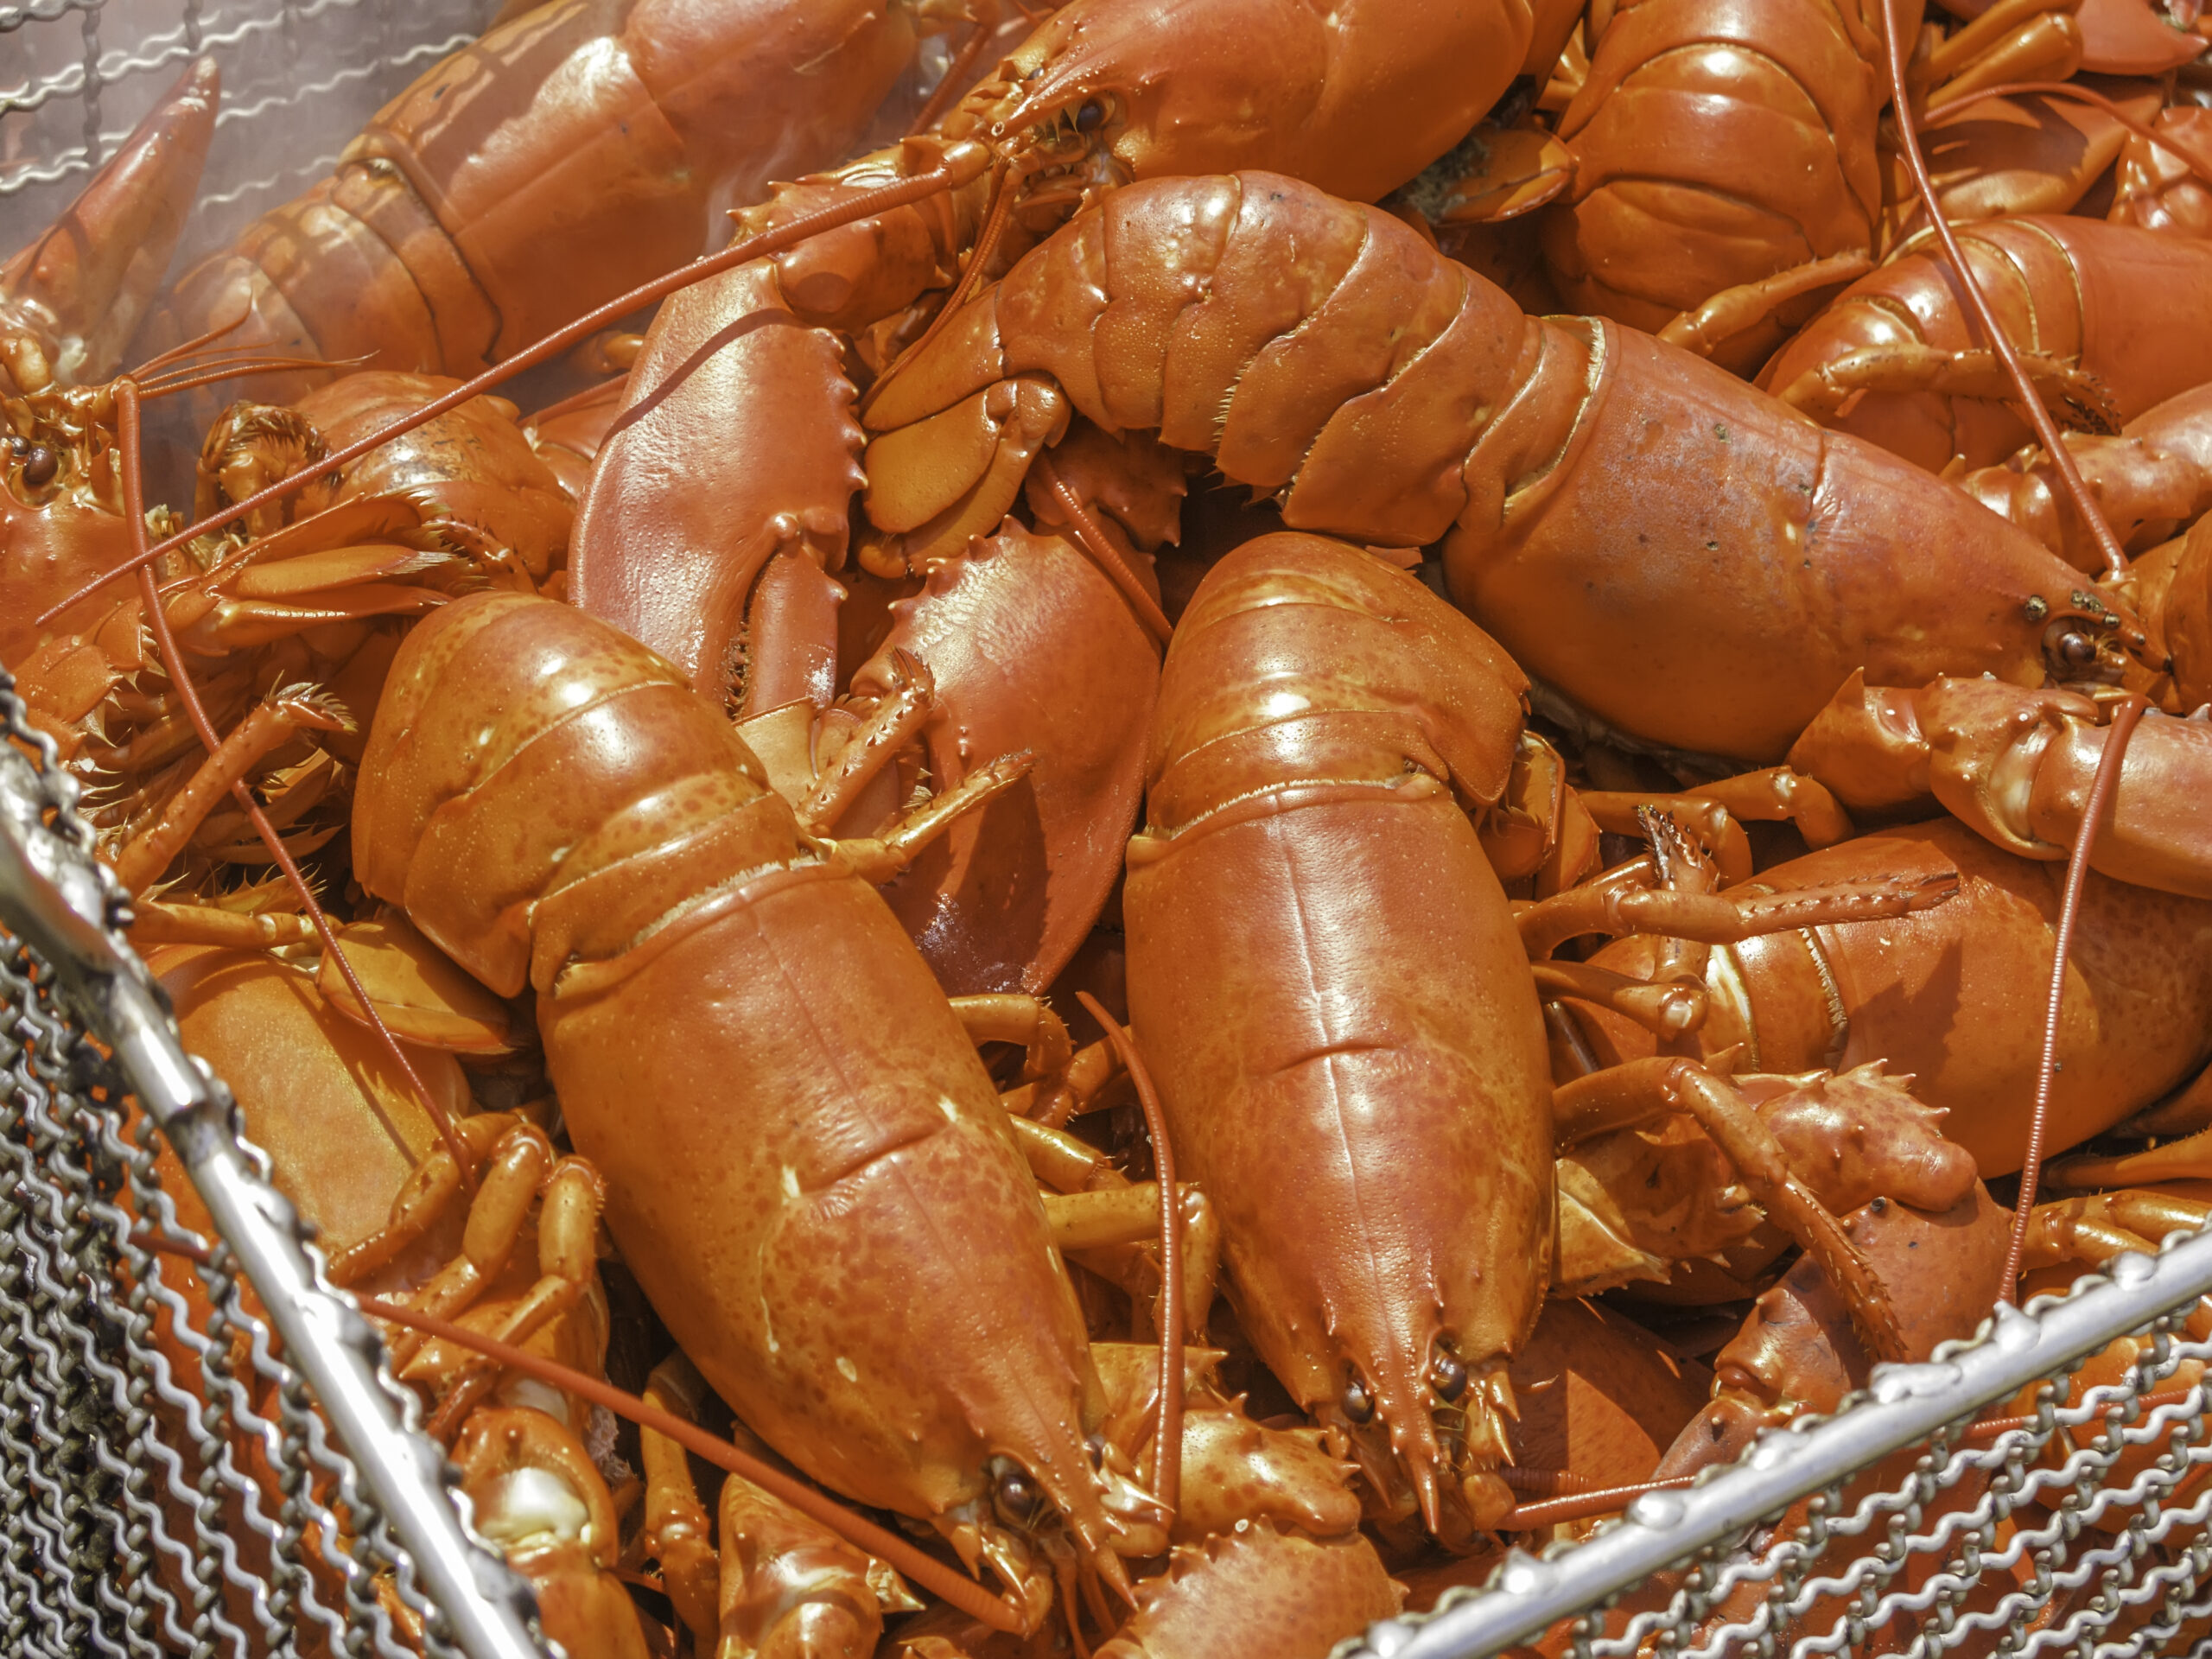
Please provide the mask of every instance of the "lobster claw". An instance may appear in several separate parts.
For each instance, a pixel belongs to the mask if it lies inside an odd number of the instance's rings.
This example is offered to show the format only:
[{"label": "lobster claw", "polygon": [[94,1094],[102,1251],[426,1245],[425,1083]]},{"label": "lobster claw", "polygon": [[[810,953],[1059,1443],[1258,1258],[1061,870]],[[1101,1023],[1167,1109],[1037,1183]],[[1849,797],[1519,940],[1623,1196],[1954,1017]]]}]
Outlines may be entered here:
[{"label": "lobster claw", "polygon": [[73,202],[40,237],[0,267],[0,389],[29,395],[54,387],[98,385],[119,372],[124,351],[165,273],[198,186],[214,125],[219,76],[212,58],[192,63]]}]

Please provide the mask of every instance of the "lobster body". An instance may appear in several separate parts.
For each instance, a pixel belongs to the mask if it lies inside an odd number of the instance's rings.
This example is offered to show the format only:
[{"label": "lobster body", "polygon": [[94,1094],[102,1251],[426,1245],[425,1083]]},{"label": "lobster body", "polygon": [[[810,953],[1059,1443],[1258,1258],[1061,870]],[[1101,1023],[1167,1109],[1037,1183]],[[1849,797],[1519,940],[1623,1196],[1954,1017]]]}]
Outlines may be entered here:
[{"label": "lobster body", "polygon": [[865,420],[878,431],[910,424],[1010,375],[1049,372],[1079,410],[1108,429],[1154,428],[1166,444],[1211,454],[1230,479],[1275,493],[1287,524],[1377,543],[1416,546],[1442,538],[1452,595],[1526,669],[1622,731],[1669,746],[1756,760],[1774,760],[1855,667],[1878,683],[1916,684],[1946,671],[2041,683],[2045,628],[2080,580],[2069,566],[1973,501],[1869,445],[1824,431],[1715,366],[1601,320],[1527,319],[1502,291],[1439,254],[1396,219],[1268,174],[1131,186],[1087,212],[1023,259],[882,386]]},{"label": "lobster body", "polygon": [[948,1005],[880,898],[838,861],[818,858],[726,721],[668,664],[590,617],[544,600],[488,594],[455,602],[411,634],[394,667],[373,730],[354,820],[356,873],[486,983],[511,995],[534,986],[550,1071],[575,1142],[607,1176],[608,1225],[655,1305],[715,1388],[787,1457],[860,1500],[929,1517],[988,1496],[986,1460],[1007,1457],[1028,1469],[1089,1549],[1103,1546],[1106,1524],[1083,1441],[1097,1396],[1080,1313],[991,1084]]},{"label": "lobster body", "polygon": [[[296,355],[466,377],[520,350],[587,311],[700,253],[723,208],[757,197],[769,181],[830,162],[859,135],[913,54],[916,37],[906,10],[881,0],[556,0],[518,16],[440,63],[373,118],[328,176],[182,277],[168,306],[168,333],[183,339],[245,314],[251,320],[226,338]],[[280,402],[310,382],[296,374],[255,383],[262,396]]]},{"label": "lobster body", "polygon": [[[1698,1035],[1676,1041],[1711,1054],[1740,1043],[1746,1068],[1784,1072],[1882,1061],[1912,1077],[1917,1097],[1949,1113],[1942,1133],[1972,1152],[1985,1178],[2020,1167],[2037,1061],[2035,1039],[2046,999],[2064,867],[2002,852],[1956,821],[1943,820],[1866,836],[1761,872],[1761,882],[1783,891],[1872,874],[1959,871],[1960,893],[1947,903],[1908,917],[1776,933],[1714,950],[1706,976],[1713,1008]],[[2051,1093],[2047,1145],[2073,1146],[2151,1105],[2198,1073],[2212,1052],[2212,903],[2147,890],[2090,873],[2074,935]],[[1569,1001],[1601,1064],[1655,1051],[1658,1039],[1618,1016]],[[1592,961],[1632,975],[1650,955],[1646,941],[1609,944]]]},{"label": "lobster body", "polygon": [[[2088,219],[2050,214],[1980,222],[1957,231],[1961,248],[1996,317],[2051,397],[2068,407],[2075,423],[2113,431],[2173,395],[2212,379],[2212,340],[2199,326],[2197,298],[2212,281],[2212,244]],[[1853,283],[1770,359],[1757,382],[1836,430],[1856,435],[1935,472],[1962,455],[1968,467],[1993,466],[2032,439],[2031,429],[2008,402],[2018,395],[1983,359],[1987,356],[1941,251],[1905,253]],[[1940,378],[1956,365],[1987,384],[1948,389]]]},{"label": "lobster body", "polygon": [[[1568,305],[1654,332],[1717,293],[1800,264],[1873,246],[1883,204],[1876,120],[1886,100],[1880,13],[1859,0],[1777,0],[1750,6],[1723,0],[1631,0],[1619,6],[1597,42],[1589,73],[1558,127],[1578,165],[1568,197],[1547,213],[1542,239],[1553,276]],[[1738,351],[1753,366],[1783,338],[1783,324],[1745,339]],[[1913,3],[1899,23],[1910,41],[1921,6]]]},{"label": "lobster body", "polygon": [[[1179,625],[1166,663],[1152,748],[1147,830],[1132,842],[1124,899],[1133,1026],[1158,1077],[1178,1158],[1218,1207],[1244,1328],[1301,1407],[1352,1429],[1357,1454],[1382,1491],[1414,1488],[1427,1525],[1480,1507],[1504,1447],[1505,1362],[1533,1326],[1547,1282],[1554,1225],[1548,1077],[1539,1010],[1503,895],[1462,805],[1493,803],[1503,788],[1521,721],[1519,673],[1479,632],[1412,580],[1357,550],[1311,537],[1275,534],[1249,543],[1215,567]],[[1460,1356],[1464,1427],[1440,1439],[1428,1377],[1440,1351]]]}]

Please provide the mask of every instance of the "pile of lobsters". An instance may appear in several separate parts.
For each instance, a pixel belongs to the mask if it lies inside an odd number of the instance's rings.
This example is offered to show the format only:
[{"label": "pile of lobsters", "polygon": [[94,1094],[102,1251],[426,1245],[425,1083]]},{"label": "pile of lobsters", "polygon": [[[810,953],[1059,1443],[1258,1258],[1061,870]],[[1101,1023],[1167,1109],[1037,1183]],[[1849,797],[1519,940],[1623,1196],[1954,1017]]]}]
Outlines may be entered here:
[{"label": "pile of lobsters", "polygon": [[[66,213],[0,267],[0,658],[72,772],[191,1049],[210,1061],[460,1467],[477,1527],[537,1588],[543,1631],[575,1657],[1300,1659],[1702,1470],[2024,1299],[2206,1220],[2212,1135],[2212,72],[2195,0],[509,0],[489,30],[399,95],[311,189],[175,276],[220,96],[213,64],[191,66]],[[1999,1607],[2056,1559],[2044,1548],[1937,1610]],[[237,1581],[164,1554],[168,1594],[218,1610]],[[1999,1541],[2059,1529],[2050,1493],[2006,1510]],[[2127,1374],[2147,1337],[2092,1360],[2074,1390]],[[1924,1630],[1898,1611],[1863,1644],[1902,1652]],[[250,1463],[223,1503],[277,1506]],[[162,1270],[207,1305],[188,1250]]]}]

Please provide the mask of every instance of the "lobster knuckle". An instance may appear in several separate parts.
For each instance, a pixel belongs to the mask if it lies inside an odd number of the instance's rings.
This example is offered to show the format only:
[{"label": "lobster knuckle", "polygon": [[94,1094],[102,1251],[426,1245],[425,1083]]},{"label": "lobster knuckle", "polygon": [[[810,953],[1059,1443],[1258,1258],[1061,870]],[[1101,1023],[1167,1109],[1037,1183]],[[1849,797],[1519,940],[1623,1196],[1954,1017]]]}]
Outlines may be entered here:
[{"label": "lobster knuckle", "polygon": [[2067,737],[2094,724],[2095,704],[2078,694],[2050,690],[2028,690],[1996,682],[1943,679],[1922,690],[1919,714],[1930,747],[1930,789],[1945,809],[2011,852],[2039,859],[2063,858],[2070,834],[2047,840],[2037,830],[2038,819],[2046,823],[2054,792],[2086,800],[2087,774],[2071,787],[2067,780],[2080,772],[2078,747]]},{"label": "lobster knuckle", "polygon": [[1796,739],[1788,754],[1789,767],[1822,784],[1851,811],[1874,811],[1907,804],[1930,793],[1929,742],[1923,731],[1918,703],[1923,693],[1866,685],[1864,671],[1855,671]]},{"label": "lobster knuckle", "polygon": [[868,447],[864,465],[869,481],[865,502],[870,520],[878,530],[906,536],[903,556],[910,567],[926,564],[962,551],[972,539],[996,527],[1016,500],[1032,460],[1065,430],[1069,411],[1056,387],[1042,377],[1027,376],[995,384],[940,415],[879,436]]}]

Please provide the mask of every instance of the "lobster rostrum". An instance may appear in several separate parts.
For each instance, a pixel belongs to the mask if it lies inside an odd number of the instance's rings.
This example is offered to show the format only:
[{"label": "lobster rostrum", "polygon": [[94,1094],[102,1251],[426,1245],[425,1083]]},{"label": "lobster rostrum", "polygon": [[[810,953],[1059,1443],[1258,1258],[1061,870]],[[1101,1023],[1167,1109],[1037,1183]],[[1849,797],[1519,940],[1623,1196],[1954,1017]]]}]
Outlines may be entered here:
[{"label": "lobster rostrum", "polygon": [[536,991],[547,1064],[575,1144],[606,1174],[608,1228],[687,1353],[748,1423],[800,1467],[854,1497],[929,1520],[1018,1587],[1035,1584],[1021,1539],[1059,1535],[1110,1582],[1121,1582],[1107,1484],[1083,1443],[1101,1408],[1078,1310],[1002,1108],[957,1018],[881,901],[836,851],[807,837],[728,722],[671,665],[583,613],[538,598],[485,594],[449,605],[408,637],[378,708],[353,816],[356,876],[496,992]]},{"label": "lobster rostrum", "polygon": [[1866,444],[1821,431],[1719,369],[1603,320],[1535,320],[1385,212],[1337,201],[1294,180],[1257,174],[1130,186],[1080,215],[954,316],[879,391],[869,410],[871,500],[893,482],[878,467],[893,435],[1006,381],[1044,375],[1105,429],[1153,429],[1167,445],[1209,454],[1229,478],[1274,493],[1287,524],[1402,547],[1442,540],[1451,594],[1534,676],[1624,734],[1700,753],[1774,760],[1854,669],[1878,683],[1916,684],[1939,673],[1989,672],[2019,685],[2116,671],[2117,641],[2139,636],[2067,566],[1957,492]]}]

